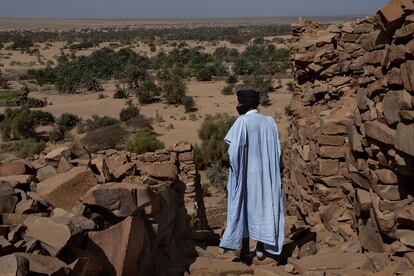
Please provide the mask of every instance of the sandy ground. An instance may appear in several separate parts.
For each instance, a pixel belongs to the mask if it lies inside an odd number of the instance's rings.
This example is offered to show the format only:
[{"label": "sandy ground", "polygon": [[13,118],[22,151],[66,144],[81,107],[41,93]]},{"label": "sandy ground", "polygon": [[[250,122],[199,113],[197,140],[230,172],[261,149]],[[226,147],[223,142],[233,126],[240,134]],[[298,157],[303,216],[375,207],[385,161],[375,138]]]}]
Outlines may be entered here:
[{"label": "sandy ground", "polygon": [[[193,96],[198,110],[195,112],[197,120],[193,121],[189,119],[189,114],[186,114],[183,106],[179,106],[169,105],[161,102],[148,105],[140,106],[140,113],[148,117],[155,118],[157,113],[163,118],[165,122],[157,123],[153,124],[155,132],[159,135],[159,139],[167,145],[170,145],[183,140],[193,143],[200,143],[198,132],[204,117],[208,114],[223,113],[228,113],[235,116],[238,114],[235,109],[236,101],[236,96],[223,96],[220,91],[227,84],[223,81],[200,82],[192,79],[188,84],[188,95]],[[98,93],[93,93],[70,95],[64,95],[47,92],[33,92],[29,94],[30,97],[43,98],[47,98],[49,105],[41,109],[50,112],[55,116],[59,116],[64,113],[67,112],[76,114],[84,119],[89,118],[93,115],[105,116],[105,115],[118,118],[120,110],[125,107],[127,99],[113,99],[112,97],[115,87],[111,84],[106,84],[103,94],[108,97],[104,99],[98,99]],[[285,115],[285,109],[289,104],[291,98],[291,94],[286,92],[286,85],[284,87],[270,94],[272,105],[268,107],[262,107],[260,112],[274,117],[281,118],[278,123],[281,134],[282,141],[286,141],[288,121]],[[4,111],[5,107],[0,107],[0,112]],[[286,84],[289,80],[285,79],[282,84]],[[138,104],[135,98],[131,97],[137,105]]]}]

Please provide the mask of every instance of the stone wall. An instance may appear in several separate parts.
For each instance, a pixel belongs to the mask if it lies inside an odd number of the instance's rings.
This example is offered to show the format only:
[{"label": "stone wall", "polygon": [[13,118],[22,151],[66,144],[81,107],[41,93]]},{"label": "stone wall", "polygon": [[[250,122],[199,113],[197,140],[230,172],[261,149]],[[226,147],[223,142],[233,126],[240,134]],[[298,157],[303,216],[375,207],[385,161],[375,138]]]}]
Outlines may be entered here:
[{"label": "stone wall", "polygon": [[195,258],[196,252],[191,238],[194,230],[206,229],[207,224],[205,216],[199,175],[195,166],[191,144],[180,143],[168,149],[141,155],[110,150],[90,155],[78,140],[70,145],[60,147],[32,160],[18,160],[0,166],[0,275],[26,275],[30,272],[51,275],[183,275]]},{"label": "stone wall", "polygon": [[291,122],[289,144],[284,156],[286,193],[288,213],[298,217],[319,231],[327,231],[331,234],[322,240],[321,248],[342,245],[341,250],[356,251],[384,252],[400,255],[407,254],[412,257],[414,248],[414,96],[414,4],[411,0],[392,0],[374,16],[355,22],[326,26],[302,19],[293,27],[294,44],[291,50],[296,89],[290,108],[293,117]]}]

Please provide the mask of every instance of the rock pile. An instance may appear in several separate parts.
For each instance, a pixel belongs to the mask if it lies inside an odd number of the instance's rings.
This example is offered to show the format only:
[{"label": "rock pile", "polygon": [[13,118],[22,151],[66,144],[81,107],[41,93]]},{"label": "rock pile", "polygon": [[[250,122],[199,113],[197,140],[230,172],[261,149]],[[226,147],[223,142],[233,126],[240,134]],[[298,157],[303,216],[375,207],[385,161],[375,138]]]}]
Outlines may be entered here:
[{"label": "rock pile", "polygon": [[293,26],[294,44],[291,50],[296,86],[296,91],[290,106],[292,116],[289,144],[284,156],[285,174],[285,187],[287,195],[288,213],[303,219],[318,235],[317,251],[321,253],[331,251],[333,247],[346,253],[357,253],[366,252],[387,254],[388,259],[380,261],[382,270],[390,260],[410,260],[405,267],[392,270],[400,272],[406,269],[412,269],[414,252],[414,82],[414,2],[410,0],[392,0],[374,16],[363,20],[325,27],[303,19]]},{"label": "rock pile", "polygon": [[191,144],[180,143],[169,149],[141,155],[110,150],[91,155],[77,140],[69,146],[63,146],[32,160],[17,160],[0,166],[0,275],[182,275],[196,256],[195,248],[191,240],[193,230],[206,228],[206,222],[198,173],[194,161]]}]

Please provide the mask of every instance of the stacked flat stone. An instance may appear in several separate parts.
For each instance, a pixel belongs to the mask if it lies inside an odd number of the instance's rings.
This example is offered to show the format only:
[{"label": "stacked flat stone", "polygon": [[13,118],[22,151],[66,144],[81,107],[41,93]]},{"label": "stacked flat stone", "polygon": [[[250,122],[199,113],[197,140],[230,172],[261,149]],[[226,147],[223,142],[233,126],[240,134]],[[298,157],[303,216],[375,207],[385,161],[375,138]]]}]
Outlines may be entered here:
[{"label": "stacked flat stone", "polygon": [[387,253],[400,256],[404,255],[412,259],[414,248],[414,48],[414,2],[410,0],[392,0],[374,16],[355,22],[324,26],[302,19],[293,27],[294,42],[291,52],[296,88],[290,107],[293,118],[291,122],[289,144],[284,156],[285,172],[285,184],[288,213],[303,219],[311,227],[331,233],[318,244],[319,250],[323,251],[330,247],[337,247],[345,251]]},{"label": "stacked flat stone", "polygon": [[191,144],[182,142],[168,149],[140,155],[134,153],[106,150],[92,155],[76,140],[70,145],[57,148],[32,160],[16,160],[0,166],[0,275],[26,275],[30,273],[55,275],[182,275],[195,258],[196,254],[191,238],[195,230],[206,229],[207,225],[198,171],[195,166]]}]

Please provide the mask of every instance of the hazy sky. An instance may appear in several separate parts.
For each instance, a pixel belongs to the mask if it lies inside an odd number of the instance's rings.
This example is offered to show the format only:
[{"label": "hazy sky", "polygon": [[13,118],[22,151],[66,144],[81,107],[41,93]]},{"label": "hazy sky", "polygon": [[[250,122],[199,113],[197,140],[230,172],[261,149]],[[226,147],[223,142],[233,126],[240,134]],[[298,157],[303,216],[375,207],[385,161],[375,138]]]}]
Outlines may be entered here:
[{"label": "hazy sky", "polygon": [[30,17],[53,18],[197,18],[232,17],[257,17],[290,16],[348,15],[371,15],[389,0],[0,0],[0,17]]}]

